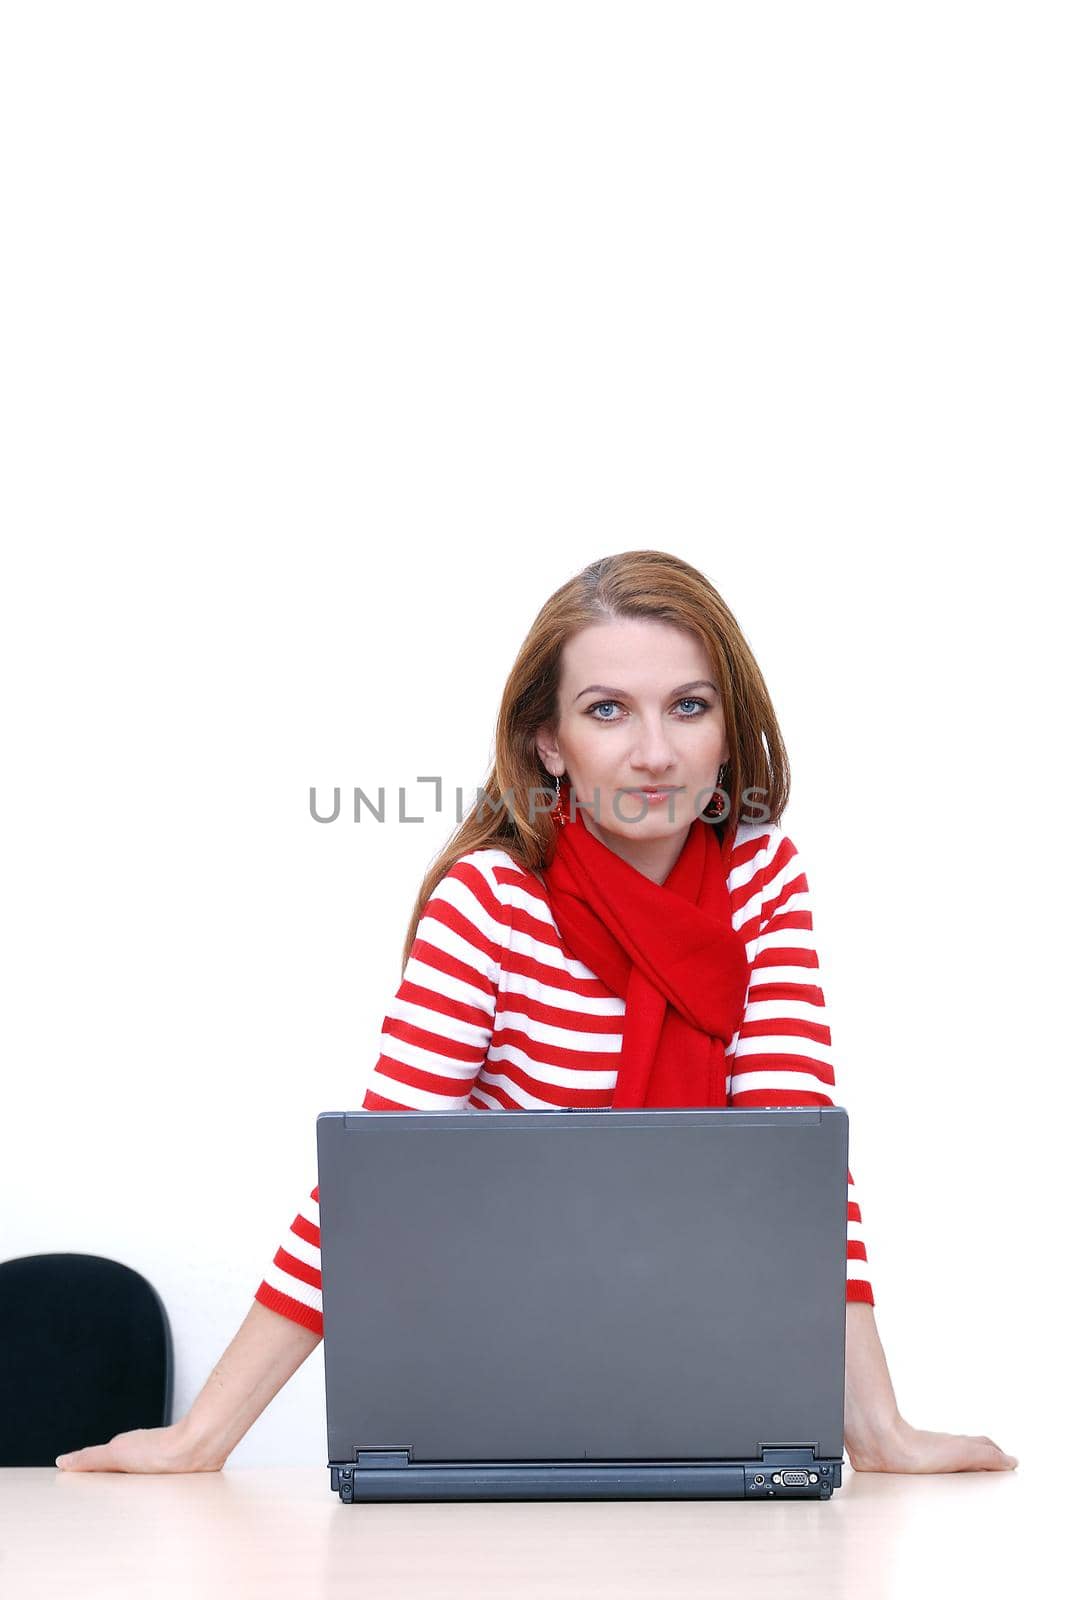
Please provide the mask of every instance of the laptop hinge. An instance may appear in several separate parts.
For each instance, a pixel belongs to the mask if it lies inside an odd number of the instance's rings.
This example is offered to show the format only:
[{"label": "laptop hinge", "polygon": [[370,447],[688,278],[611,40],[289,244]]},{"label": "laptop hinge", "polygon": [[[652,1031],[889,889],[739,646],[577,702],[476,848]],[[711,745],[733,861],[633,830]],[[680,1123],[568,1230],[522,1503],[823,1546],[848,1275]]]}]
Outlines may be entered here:
[{"label": "laptop hinge", "polygon": [[764,1445],[760,1446],[761,1458],[764,1464],[768,1463],[780,1465],[811,1464],[818,1456],[819,1452],[815,1445]]},{"label": "laptop hinge", "polygon": [[400,1449],[354,1447],[354,1459],[357,1466],[378,1469],[403,1468],[410,1466],[410,1448]]}]

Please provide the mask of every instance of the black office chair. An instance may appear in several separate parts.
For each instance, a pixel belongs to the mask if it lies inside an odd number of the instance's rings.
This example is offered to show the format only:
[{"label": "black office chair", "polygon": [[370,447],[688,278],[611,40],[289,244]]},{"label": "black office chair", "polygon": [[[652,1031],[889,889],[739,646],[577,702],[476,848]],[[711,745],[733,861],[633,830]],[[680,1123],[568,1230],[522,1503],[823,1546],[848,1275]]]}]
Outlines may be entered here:
[{"label": "black office chair", "polygon": [[114,1260],[88,1254],[54,1253],[17,1258],[0,1263],[0,1466],[54,1466],[57,1455],[107,1441],[119,1432],[171,1424],[173,1353],[170,1327],[162,1301],[153,1286],[136,1271]]}]

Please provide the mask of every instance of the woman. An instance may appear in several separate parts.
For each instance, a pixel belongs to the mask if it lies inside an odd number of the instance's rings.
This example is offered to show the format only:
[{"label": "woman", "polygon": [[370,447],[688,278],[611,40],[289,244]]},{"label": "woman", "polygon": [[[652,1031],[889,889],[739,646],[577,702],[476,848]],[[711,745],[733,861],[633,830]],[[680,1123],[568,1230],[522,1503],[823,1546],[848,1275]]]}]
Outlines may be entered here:
[{"label": "woman", "polygon": [[[379,1111],[661,1105],[832,1105],[835,1084],[805,876],[794,844],[779,827],[789,788],[788,762],[764,680],[732,614],[704,576],[685,562],[659,551],[633,551],[595,561],[550,597],[529,632],[504,688],[489,781],[423,882],[404,944],[402,982],[388,1014],[364,1108]],[[57,1459],[67,1469],[153,1472],[219,1470],[243,1434],[322,1338],[317,1188],[312,1189],[262,1281],[246,1319],[185,1418],[167,1428],[132,1431]],[[900,1416],[877,1330],[858,1196],[849,1170],[844,1447],[855,1470],[918,1472],[1009,1469],[1018,1464],[989,1438],[915,1429]]]}]

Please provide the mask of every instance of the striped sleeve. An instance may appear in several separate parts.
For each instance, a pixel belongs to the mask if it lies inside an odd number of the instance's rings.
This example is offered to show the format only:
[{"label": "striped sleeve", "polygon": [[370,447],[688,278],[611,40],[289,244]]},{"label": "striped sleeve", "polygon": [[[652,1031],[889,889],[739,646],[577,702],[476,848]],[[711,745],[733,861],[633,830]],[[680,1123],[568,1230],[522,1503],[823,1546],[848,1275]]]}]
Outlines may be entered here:
[{"label": "striped sleeve", "polygon": [[[414,1111],[464,1108],[487,1053],[494,1023],[500,958],[509,911],[499,899],[489,851],[475,851],[460,859],[440,881],[424,908],[398,989],[383,1020],[378,1057],[361,1105],[365,1111]],[[323,1336],[318,1183],[302,1204],[255,1293],[255,1301]]]},{"label": "striped sleeve", "polygon": [[[729,883],[735,922],[746,941],[751,970],[742,1024],[730,1050],[729,1104],[736,1106],[834,1105],[835,1078],[830,1033],[814,938],[809,885],[797,851],[789,836],[772,827],[735,852]],[[863,1233],[859,1193],[848,1169],[846,1300],[875,1303]]]}]

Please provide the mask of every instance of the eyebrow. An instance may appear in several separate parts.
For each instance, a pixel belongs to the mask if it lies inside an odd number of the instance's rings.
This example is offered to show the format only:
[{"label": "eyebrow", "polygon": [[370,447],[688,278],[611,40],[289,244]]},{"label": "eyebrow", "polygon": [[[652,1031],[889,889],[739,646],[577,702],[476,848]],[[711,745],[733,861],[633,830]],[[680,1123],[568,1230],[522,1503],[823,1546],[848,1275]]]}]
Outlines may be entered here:
[{"label": "eyebrow", "polygon": [[[617,698],[626,699],[630,698],[626,691],[616,689],[603,685],[591,685],[579,692],[575,699],[579,699],[584,694],[595,692]],[[677,687],[671,694],[680,695],[688,691],[702,687],[708,687],[717,692],[717,685],[710,680],[696,680]]]}]

